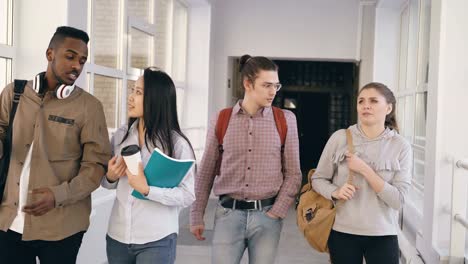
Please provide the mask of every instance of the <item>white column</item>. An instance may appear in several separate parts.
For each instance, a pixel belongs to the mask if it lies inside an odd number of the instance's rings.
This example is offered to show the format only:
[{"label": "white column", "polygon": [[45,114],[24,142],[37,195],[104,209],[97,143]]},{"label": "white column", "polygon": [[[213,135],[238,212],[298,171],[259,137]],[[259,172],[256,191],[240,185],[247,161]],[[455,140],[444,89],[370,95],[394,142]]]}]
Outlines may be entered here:
[{"label": "white column", "polygon": [[211,6],[207,4],[205,5],[190,8],[189,15],[188,38],[187,69],[187,85],[185,93],[183,114],[181,117],[181,125],[184,131],[191,141],[196,153],[198,159],[200,161],[205,142],[206,129],[208,121],[209,102],[210,60],[211,14]]},{"label": "white column", "polygon": [[360,32],[357,37],[358,41],[358,47],[356,59],[358,61],[360,61],[359,78],[359,88],[363,86],[368,83],[373,81],[374,53],[375,32],[376,10],[376,3],[373,1],[367,1],[363,2],[360,2],[359,10],[359,14],[358,33]]}]

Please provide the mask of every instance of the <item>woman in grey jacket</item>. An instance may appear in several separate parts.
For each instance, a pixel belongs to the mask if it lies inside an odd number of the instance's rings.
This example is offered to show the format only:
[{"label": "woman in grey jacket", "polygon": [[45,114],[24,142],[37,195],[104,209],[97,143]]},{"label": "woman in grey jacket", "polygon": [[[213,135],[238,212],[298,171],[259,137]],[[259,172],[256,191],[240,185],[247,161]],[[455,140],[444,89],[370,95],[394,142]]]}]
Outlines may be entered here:
[{"label": "woman in grey jacket", "polygon": [[[344,199],[344,203],[338,204],[336,218],[328,242],[329,249],[332,263],[361,264],[364,257],[367,264],[395,264],[399,263],[399,252],[397,236],[398,223],[397,219],[398,210],[402,207],[411,185],[412,169],[412,150],[410,144],[399,134],[395,114],[396,99],[390,89],[381,83],[369,83],[360,90],[357,103],[358,123],[349,127],[354,141],[355,153],[347,152],[346,133],[344,129],[335,132],[328,141],[322,154],[316,170],[312,177],[313,189],[326,198],[335,201]],[[350,171],[355,175],[352,186],[346,182]]]}]

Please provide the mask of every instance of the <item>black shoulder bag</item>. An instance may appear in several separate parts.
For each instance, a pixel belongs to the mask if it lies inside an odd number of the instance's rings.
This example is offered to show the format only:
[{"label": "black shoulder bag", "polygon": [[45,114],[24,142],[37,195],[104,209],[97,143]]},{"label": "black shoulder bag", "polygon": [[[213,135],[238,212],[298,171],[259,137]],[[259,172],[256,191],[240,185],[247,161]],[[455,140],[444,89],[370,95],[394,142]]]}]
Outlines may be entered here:
[{"label": "black shoulder bag", "polygon": [[26,80],[14,80],[14,95],[13,99],[12,106],[9,116],[9,121],[7,129],[5,132],[5,138],[3,142],[3,155],[0,161],[0,197],[3,201],[3,196],[4,192],[9,169],[10,159],[12,147],[12,138],[13,122],[19,102],[22,93],[23,93],[25,86],[27,82]]}]

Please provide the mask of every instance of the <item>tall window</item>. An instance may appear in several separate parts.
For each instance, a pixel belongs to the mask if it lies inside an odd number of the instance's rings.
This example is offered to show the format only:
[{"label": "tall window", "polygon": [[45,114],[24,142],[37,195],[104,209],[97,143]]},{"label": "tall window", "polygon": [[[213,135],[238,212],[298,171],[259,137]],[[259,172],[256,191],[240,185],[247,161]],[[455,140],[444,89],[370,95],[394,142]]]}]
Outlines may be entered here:
[{"label": "tall window", "polygon": [[13,0],[0,0],[0,90],[2,90],[6,85],[12,81],[12,69],[13,69],[12,65],[15,54],[15,49],[14,49],[12,40],[13,38],[12,26],[13,20]]},{"label": "tall window", "polygon": [[429,60],[429,40],[430,18],[430,0],[409,0],[402,10],[401,14],[399,80],[399,85],[396,92],[397,100],[397,116],[401,129],[401,134],[405,136],[412,144],[414,153],[413,190],[409,200],[413,202],[416,209],[422,213],[423,207],[424,174],[426,143],[426,139],[427,91]]},{"label": "tall window", "polygon": [[[90,58],[87,68],[89,89],[103,104],[109,131],[114,130],[126,121],[126,100],[137,78],[143,73],[143,69],[149,66],[156,66],[168,72],[176,82],[178,96],[178,100],[183,100],[183,92],[185,85],[185,70],[187,30],[187,8],[177,0],[88,0],[89,11]],[[182,105],[179,103],[179,111],[182,111]]]}]

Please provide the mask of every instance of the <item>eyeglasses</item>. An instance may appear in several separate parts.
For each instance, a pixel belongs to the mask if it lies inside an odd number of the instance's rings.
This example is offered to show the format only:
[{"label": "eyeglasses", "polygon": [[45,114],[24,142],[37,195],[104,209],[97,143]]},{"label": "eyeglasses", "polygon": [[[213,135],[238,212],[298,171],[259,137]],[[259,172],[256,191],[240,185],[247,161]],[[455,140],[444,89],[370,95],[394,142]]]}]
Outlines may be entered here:
[{"label": "eyeglasses", "polygon": [[263,87],[263,88],[271,90],[271,89],[275,89],[275,91],[279,91],[281,89],[282,85],[281,83],[264,83],[260,85]]}]

